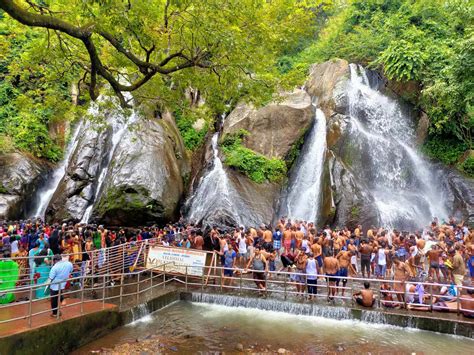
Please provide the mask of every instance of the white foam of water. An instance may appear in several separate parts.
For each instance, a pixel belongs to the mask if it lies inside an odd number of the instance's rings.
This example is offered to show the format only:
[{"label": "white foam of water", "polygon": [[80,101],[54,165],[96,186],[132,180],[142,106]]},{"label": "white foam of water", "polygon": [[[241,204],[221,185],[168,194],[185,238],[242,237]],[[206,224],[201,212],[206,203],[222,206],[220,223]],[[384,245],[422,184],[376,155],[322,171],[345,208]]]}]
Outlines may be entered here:
[{"label": "white foam of water", "polygon": [[[427,225],[435,215],[440,218],[447,218],[447,211],[443,203],[442,190],[437,183],[437,178],[427,163],[412,146],[414,141],[414,127],[411,119],[405,115],[397,102],[370,87],[366,70],[360,66],[350,64],[351,78],[347,93],[349,98],[349,109],[352,131],[351,136],[360,150],[366,153],[369,158],[360,168],[359,175],[367,180],[381,217],[381,221],[383,225],[390,228],[397,227],[399,223],[407,222],[419,227]],[[365,174],[370,171],[370,175]]]},{"label": "white foam of water", "polygon": [[[232,316],[251,319],[255,323],[261,321],[278,324],[279,323],[285,323],[293,326],[299,329],[304,329],[309,326],[317,328],[324,327],[325,330],[334,330],[341,334],[346,330],[350,332],[355,332],[363,334],[370,334],[371,337],[384,337],[389,343],[396,344],[403,344],[407,339],[402,336],[409,336],[410,342],[418,343],[421,347],[426,340],[424,337],[443,338],[449,339],[450,338],[474,342],[474,339],[472,339],[457,335],[453,335],[427,331],[416,328],[404,327],[382,323],[377,323],[367,322],[363,320],[349,319],[338,319],[334,317],[329,318],[319,316],[299,314],[291,314],[277,310],[263,310],[259,308],[251,308],[239,306],[234,306],[230,307],[226,305],[195,302],[191,303],[201,309],[199,313],[204,317],[212,319],[234,317]],[[377,320],[381,317],[369,317],[367,319]],[[365,311],[368,313],[377,313],[370,311]]]},{"label": "white foam of water", "polygon": [[[105,165],[101,166],[93,200],[87,208],[81,220],[81,223],[88,223],[93,211],[94,206],[98,199],[102,191],[102,187],[112,162],[115,151],[117,147],[129,126],[138,119],[138,114],[134,109],[132,112],[132,116],[127,119],[122,109],[116,105],[115,114],[109,119],[112,130],[112,141],[107,160]],[[93,104],[90,109],[90,113],[94,115],[98,114],[99,107],[95,104]],[[130,93],[123,93],[126,101],[131,101],[132,97]]]},{"label": "white foam of water", "polygon": [[295,169],[290,177],[290,184],[285,202],[283,206],[286,210],[280,212],[280,215],[286,215],[290,218],[317,222],[321,201],[321,195],[324,160],[327,145],[326,140],[326,118],[322,110],[316,108],[315,121],[310,133],[306,139],[300,156],[296,162]]},{"label": "white foam of water", "polygon": [[241,225],[242,223],[234,200],[239,197],[232,187],[225,171],[219,155],[218,144],[219,134],[217,131],[213,136],[211,141],[213,153],[213,165],[211,169],[206,175],[202,177],[196,191],[191,197],[189,202],[190,206],[187,218],[191,221],[198,223],[204,221],[220,210],[225,214]]},{"label": "white foam of water", "polygon": [[46,210],[59,184],[65,175],[70,159],[74,152],[78,144],[79,140],[79,134],[83,126],[83,122],[81,121],[74,130],[71,139],[67,146],[63,159],[54,171],[51,178],[45,187],[37,191],[37,197],[33,200],[35,201],[39,200],[37,207],[35,211],[31,217],[39,217],[44,218]]}]

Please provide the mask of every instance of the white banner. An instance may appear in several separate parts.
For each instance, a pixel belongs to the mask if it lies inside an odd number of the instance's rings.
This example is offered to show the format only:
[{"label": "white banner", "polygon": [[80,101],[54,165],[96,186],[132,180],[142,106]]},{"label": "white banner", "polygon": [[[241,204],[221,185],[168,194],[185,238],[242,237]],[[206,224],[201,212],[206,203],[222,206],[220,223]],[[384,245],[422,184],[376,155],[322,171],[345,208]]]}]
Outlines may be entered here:
[{"label": "white banner", "polygon": [[[153,268],[170,272],[184,274],[186,273],[186,265],[188,275],[197,276],[202,276],[206,260],[207,253],[205,252],[191,249],[171,248],[155,246],[149,248],[146,266],[148,268]],[[165,266],[162,264],[174,262]]]}]

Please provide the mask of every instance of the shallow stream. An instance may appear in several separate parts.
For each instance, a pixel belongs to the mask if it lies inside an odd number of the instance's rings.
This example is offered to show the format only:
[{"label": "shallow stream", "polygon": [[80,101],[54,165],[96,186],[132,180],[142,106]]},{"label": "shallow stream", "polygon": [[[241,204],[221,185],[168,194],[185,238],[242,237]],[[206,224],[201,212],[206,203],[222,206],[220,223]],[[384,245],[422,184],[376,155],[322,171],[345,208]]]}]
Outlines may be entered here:
[{"label": "shallow stream", "polygon": [[133,343],[131,349],[127,347],[127,352],[132,350],[144,353],[153,353],[157,352],[168,353],[224,352],[233,353],[242,348],[251,352],[276,351],[281,348],[297,353],[327,353],[342,352],[349,353],[394,354],[421,354],[474,354],[474,340],[466,338],[407,328],[349,320],[339,320],[310,316],[293,315],[280,312],[259,310],[252,308],[230,307],[221,305],[180,301],[117,330],[108,335],[93,342],[78,350],[74,354],[88,354],[105,349],[112,349],[118,345],[126,343]]}]

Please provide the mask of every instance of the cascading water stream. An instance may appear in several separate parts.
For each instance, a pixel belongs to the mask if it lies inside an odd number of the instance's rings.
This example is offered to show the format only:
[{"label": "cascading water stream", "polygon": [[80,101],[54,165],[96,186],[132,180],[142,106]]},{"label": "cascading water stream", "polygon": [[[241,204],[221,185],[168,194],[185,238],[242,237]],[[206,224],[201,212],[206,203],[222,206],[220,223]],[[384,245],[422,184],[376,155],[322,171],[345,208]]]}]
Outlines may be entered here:
[{"label": "cascading water stream", "polygon": [[326,118],[322,110],[316,108],[315,113],[315,121],[311,130],[305,141],[304,146],[300,155],[295,163],[295,168],[292,172],[289,181],[290,181],[286,196],[283,200],[280,212],[281,216],[285,215],[293,219],[299,219],[317,222],[321,201],[321,191],[324,162],[324,158],[327,146],[326,141]]},{"label": "cascading water stream", "polygon": [[[135,110],[132,111],[131,117],[127,118],[121,108],[117,106],[116,109],[116,114],[111,117],[110,121],[110,125],[112,129],[112,134],[111,145],[105,164],[102,165],[99,171],[99,176],[96,185],[94,197],[90,204],[85,211],[80,223],[88,223],[93,211],[94,206],[100,195],[102,188],[104,182],[108,172],[116,149],[128,127],[137,120],[137,114]],[[98,105],[94,105],[90,107],[92,115],[98,115]],[[123,93],[126,100],[131,102],[132,98],[130,93]]]},{"label": "cascading water stream", "polygon": [[213,165],[211,169],[206,175],[202,177],[200,182],[195,192],[187,203],[189,207],[187,217],[187,219],[196,223],[201,223],[205,224],[212,221],[212,216],[219,211],[221,216],[228,216],[228,221],[232,221],[235,223],[242,224],[235,202],[238,197],[231,185],[224,169],[223,164],[219,156],[218,144],[219,132],[216,132],[213,136],[211,141],[213,153]]},{"label": "cascading water stream", "polygon": [[347,90],[349,102],[349,112],[352,132],[350,136],[352,147],[360,154],[359,159],[352,167],[358,177],[367,184],[373,197],[383,225],[387,227],[395,227],[406,226],[419,227],[428,224],[434,216],[446,219],[447,213],[443,201],[441,189],[437,184],[437,178],[428,165],[412,146],[414,141],[414,130],[412,119],[404,113],[397,101],[385,95],[371,87],[367,73],[363,67],[351,63],[350,67],[351,77]]},{"label": "cascading water stream", "polygon": [[37,197],[33,200],[37,202],[37,207],[30,217],[37,217],[44,218],[46,210],[52,198],[54,193],[65,174],[71,157],[77,146],[79,141],[79,134],[81,131],[83,126],[83,122],[81,121],[74,130],[70,141],[67,146],[63,160],[60,163],[54,171],[51,178],[45,186],[44,188],[38,190]]}]

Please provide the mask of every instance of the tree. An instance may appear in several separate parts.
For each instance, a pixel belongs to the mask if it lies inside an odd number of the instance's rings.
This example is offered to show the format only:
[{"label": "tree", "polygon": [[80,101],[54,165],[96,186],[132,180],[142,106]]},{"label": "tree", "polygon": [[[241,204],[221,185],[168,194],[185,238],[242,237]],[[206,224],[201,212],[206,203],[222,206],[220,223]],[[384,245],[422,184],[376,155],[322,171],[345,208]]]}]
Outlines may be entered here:
[{"label": "tree", "polygon": [[[233,89],[248,80],[257,81],[268,88],[274,85],[273,66],[276,55],[294,42],[304,33],[310,33],[317,11],[310,11],[321,7],[321,1],[277,0],[272,1],[254,0],[151,0],[147,1],[135,0],[0,0],[0,8],[15,20],[24,25],[44,29],[49,43],[53,42],[63,61],[81,69],[82,73],[78,80],[82,84],[86,83],[91,100],[97,99],[101,78],[108,82],[123,106],[129,106],[122,92],[137,91],[158,76],[162,79],[155,80],[155,85],[172,88],[177,84],[174,75],[187,69],[198,69],[190,74],[199,82],[199,75],[209,77],[209,83],[217,82]],[[120,81],[120,75],[126,78]]]}]

